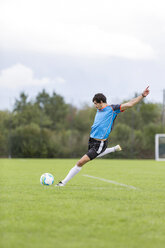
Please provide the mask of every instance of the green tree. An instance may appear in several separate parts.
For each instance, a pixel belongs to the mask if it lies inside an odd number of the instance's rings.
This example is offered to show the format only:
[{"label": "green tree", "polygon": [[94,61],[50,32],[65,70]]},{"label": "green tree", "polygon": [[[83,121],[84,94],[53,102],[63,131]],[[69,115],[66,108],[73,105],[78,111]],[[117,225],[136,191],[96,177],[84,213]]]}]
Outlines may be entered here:
[{"label": "green tree", "polygon": [[36,102],[42,111],[42,113],[49,117],[49,118],[51,121],[49,128],[54,129],[60,130],[60,129],[65,127],[66,122],[66,118],[69,110],[68,106],[64,101],[63,97],[53,92],[52,96],[49,96],[49,95],[44,89],[41,93],[40,92],[36,98]]},{"label": "green tree", "polygon": [[12,114],[8,111],[0,111],[0,156],[2,157],[6,157],[8,156],[10,151],[9,152],[10,144],[10,136],[11,122]]}]

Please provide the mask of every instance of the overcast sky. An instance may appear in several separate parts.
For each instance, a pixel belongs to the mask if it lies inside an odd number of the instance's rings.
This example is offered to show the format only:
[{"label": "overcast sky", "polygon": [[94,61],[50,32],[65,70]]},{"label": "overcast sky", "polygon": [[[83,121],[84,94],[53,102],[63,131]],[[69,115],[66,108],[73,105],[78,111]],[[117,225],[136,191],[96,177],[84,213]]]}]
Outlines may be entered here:
[{"label": "overcast sky", "polygon": [[109,103],[120,103],[125,99],[133,98],[135,92],[141,93],[144,88],[149,85],[151,92],[147,100],[155,102],[162,102],[165,83],[165,2],[160,0],[114,0],[48,0],[0,0],[0,110],[9,109],[22,91],[28,94],[32,100],[44,87],[50,94],[54,91],[63,96],[67,102],[73,102],[74,105],[80,106],[84,103],[91,104],[91,100],[94,94],[100,92],[104,93],[107,97]]}]

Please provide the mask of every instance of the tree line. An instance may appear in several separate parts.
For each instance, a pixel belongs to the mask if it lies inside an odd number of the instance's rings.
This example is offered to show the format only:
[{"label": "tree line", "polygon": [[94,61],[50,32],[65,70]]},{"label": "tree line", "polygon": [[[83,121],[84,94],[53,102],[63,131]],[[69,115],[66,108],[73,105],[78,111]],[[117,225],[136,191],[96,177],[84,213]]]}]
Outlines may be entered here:
[{"label": "tree line", "polygon": [[[82,156],[87,151],[88,141],[91,126],[93,122],[96,111],[96,109],[87,105],[82,106],[80,109],[70,104],[65,103],[64,98],[60,95],[53,92],[51,96],[44,90],[38,94],[34,100],[28,100],[28,96],[24,92],[20,94],[19,99],[16,99],[13,109],[13,111],[0,111],[0,157],[35,158],[73,158]],[[146,103],[142,100],[139,104],[123,113],[119,114],[115,122],[115,126],[109,138],[109,146],[120,144],[123,148],[123,152],[107,155],[106,158],[154,158],[155,134],[158,133],[165,133],[165,128],[162,124],[162,105],[154,103]]]}]

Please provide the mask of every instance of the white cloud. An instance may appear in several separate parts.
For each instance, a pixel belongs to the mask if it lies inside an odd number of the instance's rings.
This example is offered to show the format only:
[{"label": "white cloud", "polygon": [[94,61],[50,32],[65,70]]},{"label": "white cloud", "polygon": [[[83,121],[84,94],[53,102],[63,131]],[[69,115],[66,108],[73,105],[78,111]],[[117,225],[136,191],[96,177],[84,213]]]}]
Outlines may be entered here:
[{"label": "white cloud", "polygon": [[[8,49],[13,49],[55,53],[86,56],[117,56],[136,59],[150,59],[156,57],[157,54],[155,50],[147,36],[153,33],[152,29],[148,30],[148,25],[152,26],[151,20],[147,25],[147,19],[151,14],[153,17],[153,23],[155,23],[155,18],[164,22],[165,20],[160,0],[156,2],[152,0],[148,1],[137,0],[133,1],[128,0],[124,1],[118,0],[114,1],[106,0],[86,0],[82,1],[76,0],[63,0],[59,1],[55,0],[42,0],[28,1],[18,0],[12,1],[6,0],[1,4],[0,13],[0,21],[1,19],[0,29],[2,36],[0,43],[0,47]],[[138,31],[142,29],[142,34]]]},{"label": "white cloud", "polygon": [[61,77],[57,77],[53,79],[46,77],[39,79],[35,77],[33,71],[29,68],[21,64],[17,64],[15,65],[14,65],[9,68],[5,69],[0,72],[0,86],[5,88],[12,89],[23,89],[27,87],[41,87],[41,88],[53,83],[59,84],[63,83],[61,84],[65,83],[65,80]]}]

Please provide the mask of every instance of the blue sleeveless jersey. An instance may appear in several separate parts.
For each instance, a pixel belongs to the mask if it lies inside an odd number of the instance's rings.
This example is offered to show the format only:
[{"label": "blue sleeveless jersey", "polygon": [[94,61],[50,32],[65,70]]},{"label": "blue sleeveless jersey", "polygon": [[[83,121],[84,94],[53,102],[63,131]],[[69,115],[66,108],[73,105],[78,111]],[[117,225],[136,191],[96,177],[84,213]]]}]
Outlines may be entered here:
[{"label": "blue sleeveless jersey", "polygon": [[99,111],[98,109],[95,117],[94,122],[91,128],[90,138],[103,139],[107,139],[113,127],[114,123],[115,120],[118,114],[123,111],[120,110],[121,105],[108,105]]}]

